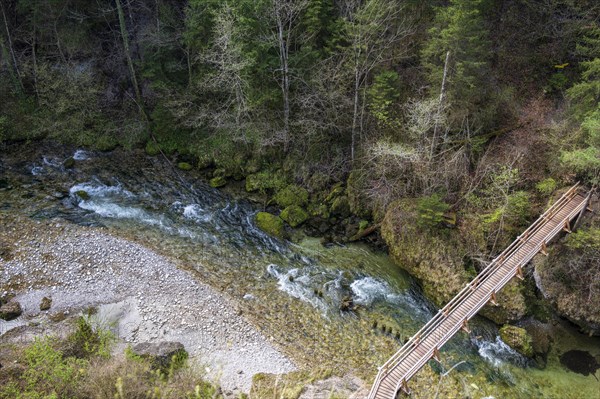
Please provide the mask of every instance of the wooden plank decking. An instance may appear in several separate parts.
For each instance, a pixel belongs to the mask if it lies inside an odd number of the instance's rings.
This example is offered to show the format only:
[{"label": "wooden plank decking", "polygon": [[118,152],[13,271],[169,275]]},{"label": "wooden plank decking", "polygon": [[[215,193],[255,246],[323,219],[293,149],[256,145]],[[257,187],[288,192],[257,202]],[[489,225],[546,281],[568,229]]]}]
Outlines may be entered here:
[{"label": "wooden plank decking", "polygon": [[547,244],[563,231],[571,232],[571,222],[584,212],[588,205],[590,196],[581,195],[578,184],[570,189],[543,214],[442,309],[395,354],[381,367],[370,392],[368,399],[394,399],[399,392],[410,393],[407,382],[412,377],[431,359],[439,355],[439,349],[461,329],[468,330],[467,322],[484,306],[489,302],[495,303],[496,293],[500,290],[514,277],[522,278],[522,268],[539,252],[545,253]]}]

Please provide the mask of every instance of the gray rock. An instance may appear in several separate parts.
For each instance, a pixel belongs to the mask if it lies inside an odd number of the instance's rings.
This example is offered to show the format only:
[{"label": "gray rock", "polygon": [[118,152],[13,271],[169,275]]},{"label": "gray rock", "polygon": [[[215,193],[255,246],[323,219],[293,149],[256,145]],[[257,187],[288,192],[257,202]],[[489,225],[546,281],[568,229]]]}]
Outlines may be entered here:
[{"label": "gray rock", "polygon": [[18,317],[22,314],[22,309],[20,303],[16,301],[10,301],[0,307],[0,318],[4,320],[12,320]]},{"label": "gray rock", "polygon": [[150,360],[156,368],[166,369],[170,367],[173,360],[180,361],[187,358],[188,354],[185,349],[183,344],[179,342],[163,341],[164,342],[152,343],[146,342],[135,345],[132,349],[133,353],[137,355]]},{"label": "gray rock", "polygon": [[43,311],[50,309],[52,303],[52,299],[48,297],[43,297],[40,304],[40,310]]}]

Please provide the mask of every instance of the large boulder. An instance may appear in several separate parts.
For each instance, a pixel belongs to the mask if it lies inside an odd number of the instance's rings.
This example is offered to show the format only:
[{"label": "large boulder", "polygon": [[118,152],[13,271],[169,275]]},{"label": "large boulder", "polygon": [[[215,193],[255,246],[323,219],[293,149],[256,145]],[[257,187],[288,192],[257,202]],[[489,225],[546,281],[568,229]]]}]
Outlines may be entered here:
[{"label": "large boulder", "polygon": [[7,321],[15,319],[22,314],[22,309],[20,303],[16,301],[12,300],[7,303],[2,305],[0,308],[0,319],[7,320]]},{"label": "large boulder", "polygon": [[532,343],[532,337],[528,334],[526,330],[522,328],[510,325],[505,325],[499,331],[501,339],[509,346],[521,354],[525,356],[530,358],[534,356],[534,351]]},{"label": "large boulder", "polygon": [[146,342],[135,345],[132,349],[133,354],[149,360],[157,369],[168,369],[172,366],[176,367],[181,365],[183,361],[187,360],[188,355],[184,347],[180,342],[164,341],[162,342],[152,343]]},{"label": "large boulder", "polygon": [[296,227],[303,223],[307,220],[309,216],[307,212],[298,205],[291,205],[284,209],[281,213],[280,217],[292,227]]},{"label": "large boulder", "polygon": [[255,218],[256,225],[262,230],[266,233],[279,238],[285,238],[285,230],[283,220],[278,216],[271,214],[267,212],[258,212]]},{"label": "large boulder", "polygon": [[281,190],[274,196],[274,200],[280,207],[284,208],[295,205],[295,206],[302,207],[308,203],[308,199],[309,195],[307,190],[301,187],[292,184],[287,186]]}]

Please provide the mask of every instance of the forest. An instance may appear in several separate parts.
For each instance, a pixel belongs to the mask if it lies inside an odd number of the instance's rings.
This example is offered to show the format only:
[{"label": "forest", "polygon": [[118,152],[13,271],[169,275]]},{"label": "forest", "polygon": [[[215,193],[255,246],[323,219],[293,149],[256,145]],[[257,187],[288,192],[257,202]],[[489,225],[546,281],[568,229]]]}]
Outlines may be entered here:
[{"label": "forest", "polygon": [[[596,193],[600,178],[600,4],[595,0],[101,0],[0,0],[0,152],[16,143],[53,141],[98,151],[129,150],[167,158],[181,172],[200,169],[213,188],[241,183],[247,191],[262,197],[256,223],[272,235],[294,239],[297,229],[322,238],[324,243],[343,243],[363,239],[387,249],[394,262],[417,278],[426,296],[437,305],[445,303],[575,181]],[[483,315],[500,325],[531,317],[543,318],[548,306],[590,335],[600,335],[600,219],[596,209],[576,233],[556,245],[553,255],[528,270],[530,285],[510,284],[499,297],[500,307],[484,309]],[[532,275],[546,288],[543,297],[536,290]]]}]

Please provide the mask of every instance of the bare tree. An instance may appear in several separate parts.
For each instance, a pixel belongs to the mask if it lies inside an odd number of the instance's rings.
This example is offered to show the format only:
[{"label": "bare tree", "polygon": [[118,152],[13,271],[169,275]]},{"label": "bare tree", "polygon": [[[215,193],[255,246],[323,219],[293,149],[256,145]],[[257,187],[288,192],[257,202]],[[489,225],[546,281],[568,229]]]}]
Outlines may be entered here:
[{"label": "bare tree", "polygon": [[272,0],[271,9],[276,28],[275,35],[275,39],[277,44],[279,59],[280,86],[281,86],[283,101],[283,126],[282,137],[284,144],[284,150],[287,154],[289,150],[290,138],[290,70],[289,62],[290,58],[290,49],[292,45],[294,28],[299,17],[308,4],[308,0]]}]

